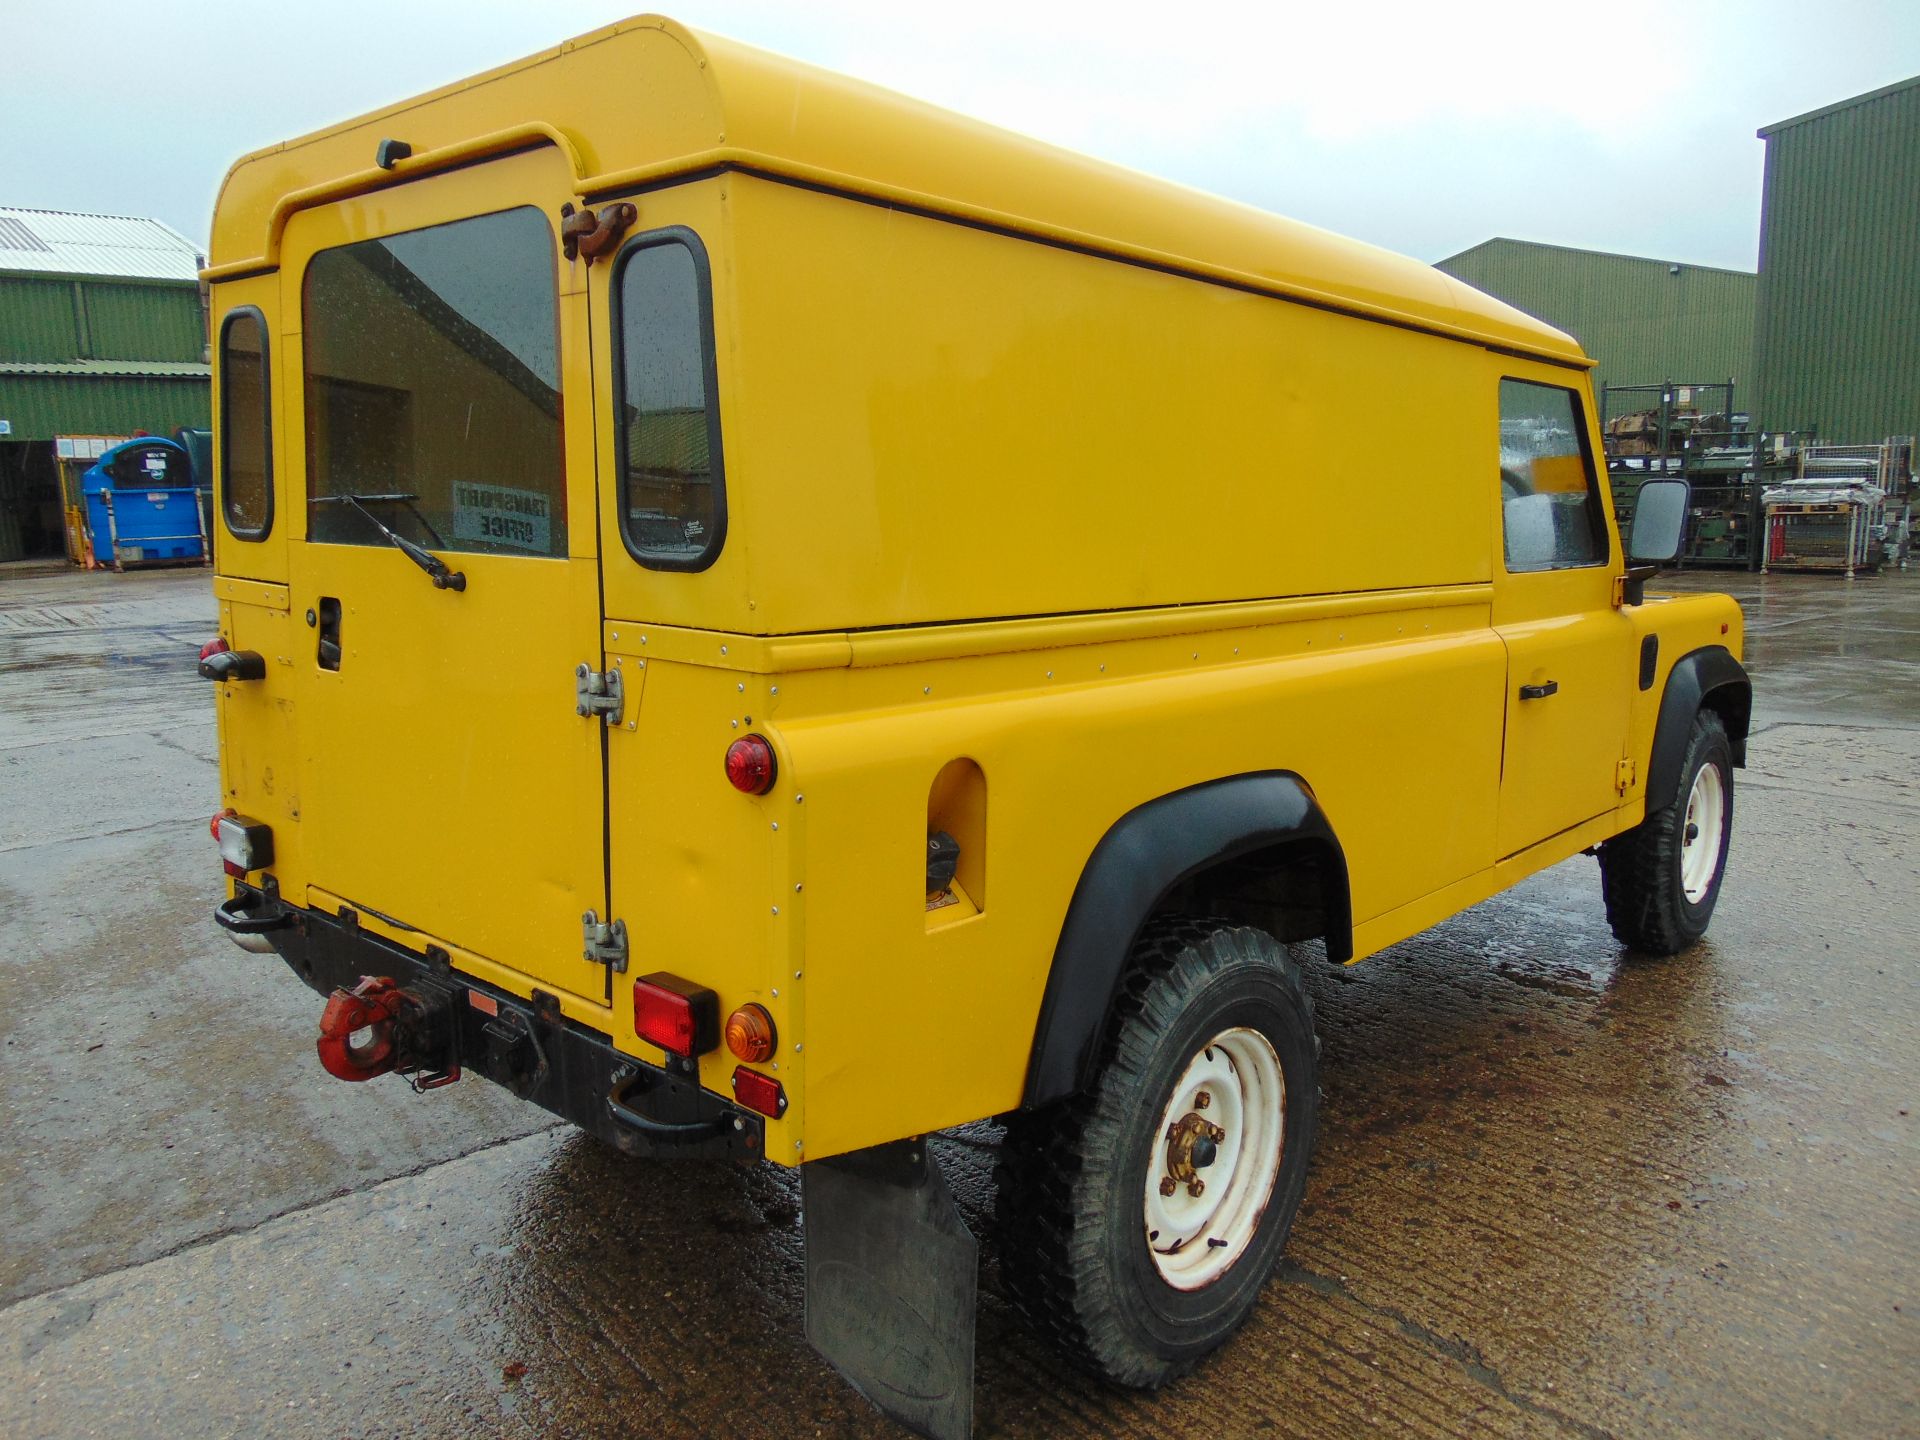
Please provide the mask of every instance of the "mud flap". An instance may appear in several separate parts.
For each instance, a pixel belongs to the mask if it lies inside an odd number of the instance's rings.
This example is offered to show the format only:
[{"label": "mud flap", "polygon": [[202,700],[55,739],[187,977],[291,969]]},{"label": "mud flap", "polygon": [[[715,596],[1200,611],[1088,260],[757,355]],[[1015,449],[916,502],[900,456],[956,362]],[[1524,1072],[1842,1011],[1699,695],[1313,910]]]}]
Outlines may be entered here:
[{"label": "mud flap", "polygon": [[923,1139],[893,1143],[807,1164],[802,1169],[806,1271],[806,1332],[809,1343],[888,1417],[934,1440],[968,1440],[971,1434],[978,1243],[960,1216],[936,1161]]}]

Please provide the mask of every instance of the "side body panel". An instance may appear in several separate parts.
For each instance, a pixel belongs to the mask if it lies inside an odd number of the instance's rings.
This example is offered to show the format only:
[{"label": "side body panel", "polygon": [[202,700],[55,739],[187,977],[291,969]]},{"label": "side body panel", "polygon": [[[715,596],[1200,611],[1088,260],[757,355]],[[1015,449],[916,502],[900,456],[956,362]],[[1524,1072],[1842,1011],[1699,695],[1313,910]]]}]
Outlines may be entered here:
[{"label": "side body panel", "polygon": [[708,627],[785,634],[1488,582],[1494,571],[1486,531],[1483,351],[1452,341],[992,231],[749,176],[729,175],[734,360],[727,423],[735,541],[746,551],[748,610],[696,622]]}]

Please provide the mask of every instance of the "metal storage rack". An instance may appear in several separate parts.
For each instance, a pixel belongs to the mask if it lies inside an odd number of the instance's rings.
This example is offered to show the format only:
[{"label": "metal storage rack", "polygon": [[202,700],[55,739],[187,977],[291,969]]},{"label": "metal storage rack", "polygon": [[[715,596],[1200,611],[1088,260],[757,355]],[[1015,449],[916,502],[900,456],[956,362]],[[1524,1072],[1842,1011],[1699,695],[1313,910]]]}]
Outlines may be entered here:
[{"label": "metal storage rack", "polygon": [[1892,437],[1876,445],[1807,444],[1800,450],[1798,474],[1764,491],[1766,543],[1763,570],[1837,571],[1851,579],[1860,573],[1874,573],[1884,564],[1906,566],[1911,529],[1912,437]]},{"label": "metal storage rack", "polygon": [[1795,473],[1799,436],[1758,433],[1749,416],[1735,409],[1735,385],[1731,379],[1723,382],[1675,382],[1601,387],[1601,419],[1614,506],[1623,531],[1630,527],[1635,496],[1642,481],[1662,475],[1686,479],[1691,487],[1690,514],[1679,565],[1760,569],[1763,557],[1755,538],[1763,532],[1762,493],[1767,485]]}]

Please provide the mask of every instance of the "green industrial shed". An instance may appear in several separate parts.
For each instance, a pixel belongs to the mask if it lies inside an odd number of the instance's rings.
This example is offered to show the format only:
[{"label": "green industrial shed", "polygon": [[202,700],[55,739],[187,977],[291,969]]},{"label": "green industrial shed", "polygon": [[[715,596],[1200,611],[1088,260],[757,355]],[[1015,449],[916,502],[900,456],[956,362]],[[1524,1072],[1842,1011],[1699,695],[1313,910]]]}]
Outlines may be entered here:
[{"label": "green industrial shed", "polygon": [[124,437],[140,431],[161,434],[209,425],[210,387],[205,318],[197,277],[200,258],[192,244],[158,220],[0,207],[0,561],[65,553],[65,527],[56,468],[56,441],[78,437]]},{"label": "green industrial shed", "polygon": [[1749,410],[1745,387],[1753,368],[1756,277],[1752,273],[1497,237],[1436,263],[1438,269],[1570,333],[1598,363],[1594,384],[1626,385],[1734,380],[1737,405]]},{"label": "green industrial shed", "polygon": [[1768,430],[1812,429],[1822,440],[1862,445],[1920,431],[1920,75],[1758,130],[1766,147],[1757,314],[1759,413]]}]

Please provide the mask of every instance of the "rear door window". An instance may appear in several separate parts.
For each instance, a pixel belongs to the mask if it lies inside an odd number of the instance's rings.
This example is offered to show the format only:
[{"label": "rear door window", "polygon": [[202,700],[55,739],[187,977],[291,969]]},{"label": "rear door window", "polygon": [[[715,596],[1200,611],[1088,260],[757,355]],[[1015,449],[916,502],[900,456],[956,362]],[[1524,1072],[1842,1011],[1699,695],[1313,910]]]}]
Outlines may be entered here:
[{"label": "rear door window", "polygon": [[1609,558],[1607,530],[1578,396],[1569,389],[1508,378],[1500,384],[1500,478],[1506,568],[1511,573],[1598,565]]},{"label": "rear door window", "polygon": [[267,335],[260,311],[248,306],[229,313],[222,324],[219,347],[222,511],[226,527],[236,538],[253,541],[264,539],[272,524],[271,426]]},{"label": "rear door window", "polygon": [[614,284],[620,523],[627,548],[642,564],[655,569],[700,570],[712,563],[724,540],[726,508],[713,344],[710,280],[704,249],[693,232],[677,228],[640,237],[624,250]]},{"label": "rear door window", "polygon": [[553,230],[541,211],[527,207],[321,251],[309,264],[302,292],[310,539],[323,543],[386,544],[372,522],[344,497],[353,496],[395,531],[437,550],[557,558],[568,554],[559,363],[557,280]]}]

